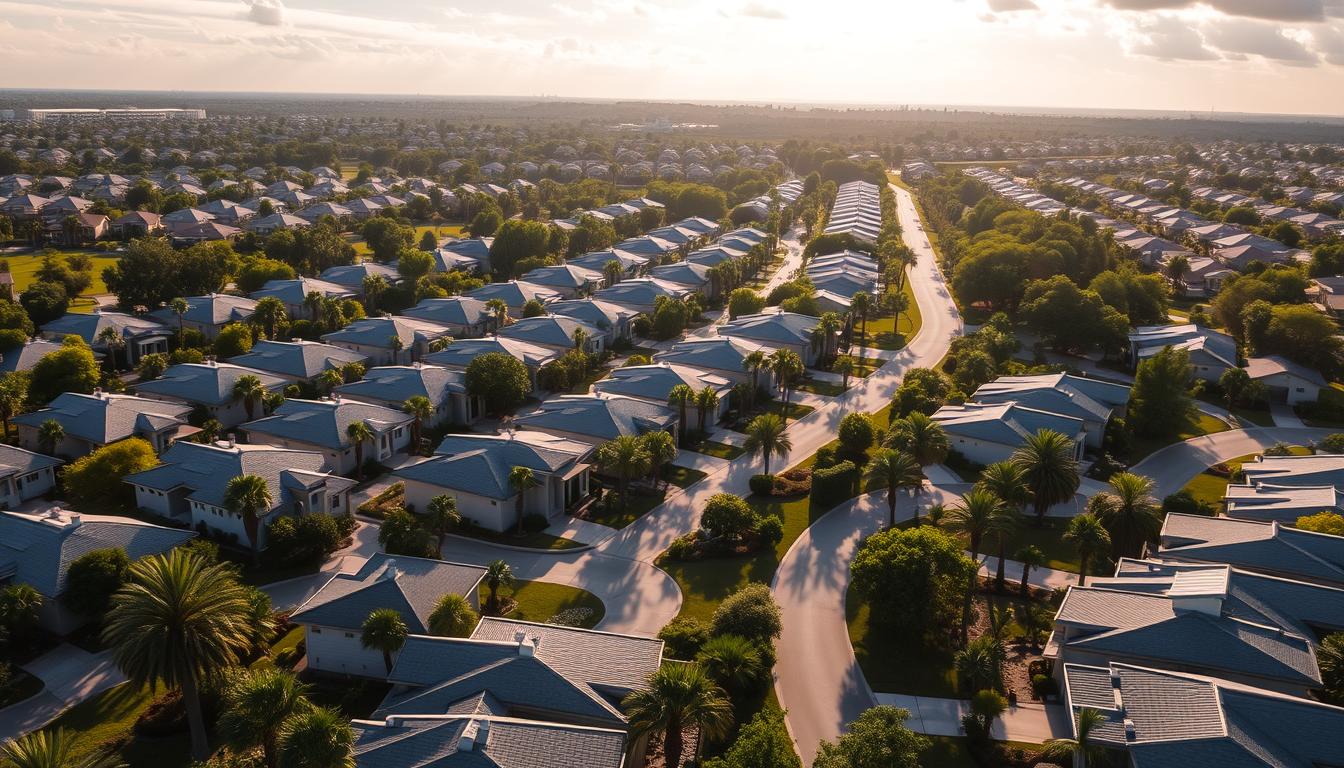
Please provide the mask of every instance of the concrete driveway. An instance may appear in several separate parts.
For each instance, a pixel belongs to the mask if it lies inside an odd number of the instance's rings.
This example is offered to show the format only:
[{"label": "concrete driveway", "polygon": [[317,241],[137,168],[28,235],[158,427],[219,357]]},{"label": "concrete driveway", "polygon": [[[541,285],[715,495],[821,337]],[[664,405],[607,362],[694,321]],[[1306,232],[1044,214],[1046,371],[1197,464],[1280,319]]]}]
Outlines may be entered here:
[{"label": "concrete driveway", "polygon": [[45,687],[38,695],[0,711],[0,742],[15,738],[45,726],[67,709],[103,691],[125,682],[125,678],[112,661],[110,651],[92,654],[68,643],[63,643],[22,668],[42,681]]}]

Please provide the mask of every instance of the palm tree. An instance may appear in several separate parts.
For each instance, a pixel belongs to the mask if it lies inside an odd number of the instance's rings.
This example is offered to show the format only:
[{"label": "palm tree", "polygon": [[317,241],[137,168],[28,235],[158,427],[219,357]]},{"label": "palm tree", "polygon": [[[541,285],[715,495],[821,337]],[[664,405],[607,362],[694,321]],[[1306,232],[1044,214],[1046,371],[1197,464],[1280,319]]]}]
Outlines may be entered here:
[{"label": "palm tree", "polygon": [[1111,545],[1110,537],[1106,529],[1093,513],[1084,513],[1074,517],[1070,520],[1062,537],[1064,541],[1074,545],[1079,555],[1079,585],[1084,586],[1092,563],[1107,552]]},{"label": "palm tree", "polygon": [[217,419],[211,418],[204,421],[197,436],[200,442],[208,445],[213,443],[217,440],[223,429],[222,425]]},{"label": "palm tree", "polygon": [[115,327],[109,326],[102,329],[97,335],[95,341],[105,346],[108,351],[107,360],[109,364],[109,371],[114,371],[117,367],[117,352],[125,347],[125,341],[119,332]]},{"label": "palm tree", "polygon": [[712,386],[707,385],[696,394],[696,404],[698,411],[698,429],[701,434],[706,433],[706,421],[707,414],[714,411],[718,407],[720,400],[719,396]]},{"label": "palm tree", "polygon": [[744,447],[748,453],[760,453],[764,465],[763,474],[770,475],[770,460],[772,456],[786,457],[792,448],[791,439],[787,433],[784,421],[778,415],[766,413],[757,416],[746,426]]},{"label": "palm tree", "polygon": [[602,471],[617,478],[623,513],[628,510],[628,488],[631,479],[649,474],[652,466],[652,457],[641,439],[633,435],[622,435],[599,446],[595,454],[596,462]]},{"label": "palm tree", "polygon": [[236,380],[232,390],[233,399],[242,401],[249,421],[254,420],[256,404],[264,397],[266,390],[262,382],[258,376],[249,374],[240,377]]},{"label": "palm tree", "polygon": [[858,318],[860,323],[859,340],[860,351],[859,358],[861,367],[865,357],[864,353],[866,349],[866,325],[868,317],[872,310],[872,295],[864,291],[859,291],[852,296],[850,309],[851,315]]},{"label": "palm tree", "polygon": [[279,768],[356,768],[353,753],[354,734],[347,718],[339,712],[328,708],[313,708],[309,712],[291,717],[282,724],[279,736]]},{"label": "palm tree", "polygon": [[991,491],[975,488],[965,495],[961,501],[949,508],[943,521],[943,527],[953,532],[965,535],[968,540],[971,559],[977,561],[975,569],[971,574],[965,598],[962,625],[962,636],[964,644],[968,633],[972,595],[978,578],[980,546],[985,535],[997,535],[1006,529],[1010,531],[1016,520],[1015,513],[1006,507],[1001,499]]},{"label": "palm tree", "polygon": [[284,303],[276,297],[264,297],[258,301],[253,314],[253,321],[260,324],[265,330],[267,338],[274,340],[280,327],[288,321],[288,315]]},{"label": "palm tree", "polygon": [[1073,440],[1054,430],[1042,429],[1032,435],[1013,453],[1011,460],[1022,468],[1031,493],[1038,527],[1043,524],[1046,511],[1051,507],[1071,499],[1079,486],[1080,478]]},{"label": "palm tree", "polygon": [[789,402],[793,384],[806,371],[802,360],[797,353],[787,349],[779,349],[770,356],[771,365],[782,392],[781,413],[785,424],[787,424]]},{"label": "palm tree", "polygon": [[753,692],[762,687],[769,678],[769,670],[763,660],[760,652],[752,642],[740,636],[728,634],[715,636],[703,644],[696,657],[696,661],[704,671],[732,696],[739,696]]},{"label": "palm tree", "polygon": [[181,297],[178,297],[171,300],[169,305],[172,312],[177,316],[179,323],[178,335],[179,341],[184,338],[184,316],[189,311],[190,306],[186,299]]},{"label": "palm tree", "polygon": [[663,735],[663,749],[666,766],[680,766],[683,752],[683,730],[689,726],[697,728],[703,738],[720,738],[727,734],[733,722],[731,707],[722,690],[697,664],[677,664],[662,667],[650,677],[647,688],[634,691],[625,698],[623,706],[629,718],[632,732],[635,736],[661,731]]},{"label": "palm tree", "polygon": [[668,405],[678,409],[679,417],[679,432],[681,445],[687,444],[688,435],[687,410],[689,404],[695,402],[696,398],[695,391],[687,384],[678,384],[669,391],[668,398]]},{"label": "palm tree", "polygon": [[350,423],[346,429],[346,435],[349,441],[354,446],[356,463],[356,475],[358,480],[362,481],[364,473],[364,445],[366,441],[371,441],[375,439],[374,433],[365,422],[356,420]]},{"label": "palm tree", "polygon": [[819,318],[818,323],[813,332],[813,342],[819,345],[819,352],[824,359],[829,357],[831,350],[831,342],[842,327],[842,323],[838,315],[833,312],[826,312]]},{"label": "palm tree", "polygon": [[413,417],[412,429],[413,443],[413,453],[418,455],[422,450],[422,432],[424,423],[432,417],[435,410],[432,401],[424,395],[416,395],[404,400],[402,407],[402,411]]},{"label": "palm tree", "polygon": [[367,616],[362,625],[360,641],[363,648],[381,651],[388,674],[392,669],[392,654],[402,649],[408,633],[407,626],[399,613],[393,608],[379,608],[374,610]]},{"label": "palm tree", "polygon": [[449,592],[440,597],[429,617],[428,625],[432,634],[443,637],[466,637],[471,634],[479,618],[469,601],[461,595]]},{"label": "palm tree", "polygon": [[921,411],[912,411],[908,416],[892,422],[887,440],[888,445],[908,453],[923,467],[935,465],[946,460],[950,447],[946,433],[940,424]]},{"label": "palm tree", "polygon": [[1178,253],[1169,260],[1165,268],[1166,275],[1170,278],[1173,286],[1179,295],[1184,295],[1184,286],[1182,282],[1183,278],[1190,271],[1190,265],[1188,259],[1182,254]]},{"label": "palm tree", "polygon": [[1023,573],[1020,588],[1021,595],[1025,598],[1029,595],[1029,578],[1031,570],[1043,567],[1046,562],[1044,552],[1034,545],[1027,545],[1020,549],[1014,554],[1014,558],[1023,565]]},{"label": "palm tree", "polygon": [[520,536],[523,532],[523,527],[525,504],[525,499],[527,491],[540,485],[540,481],[536,478],[531,469],[526,467],[516,466],[511,469],[508,478],[508,484],[515,490],[517,522],[517,531]]},{"label": "palm tree", "polygon": [[515,581],[512,568],[502,560],[495,560],[485,567],[485,587],[489,593],[486,599],[486,604],[490,611],[495,611],[499,609],[499,588],[512,589]]},{"label": "palm tree", "polygon": [[1030,499],[1030,489],[1020,466],[1009,461],[1000,461],[987,466],[982,472],[977,486],[996,494],[1012,513],[1012,528],[1007,527],[997,533],[997,552],[998,564],[995,581],[996,589],[1002,593],[1005,583],[1005,558],[1008,535],[1017,524],[1020,511]]},{"label": "palm tree", "polygon": [[319,319],[324,302],[323,301],[324,297],[318,291],[310,291],[305,296],[303,303],[306,308],[310,311],[310,320],[315,322]]},{"label": "palm tree", "polygon": [[969,682],[972,691],[1001,686],[1003,652],[1002,645],[991,636],[983,635],[955,653],[953,661],[954,669],[961,678]]},{"label": "palm tree", "polygon": [[842,375],[842,390],[847,390],[850,376],[854,373],[855,367],[852,358],[846,356],[838,359],[832,366],[833,372]]},{"label": "palm tree", "polygon": [[[664,467],[675,459],[677,454],[677,448],[675,442],[670,434],[662,430],[647,433],[641,437],[643,443],[650,456],[652,466],[651,471],[656,480],[662,477]],[[668,482],[664,480],[664,488]]]},{"label": "palm tree", "polygon": [[362,286],[365,299],[366,309],[370,315],[375,314],[378,300],[388,287],[386,279],[381,275],[374,274],[365,276],[362,282]]},{"label": "palm tree", "polygon": [[743,409],[744,413],[754,408],[755,399],[759,390],[759,375],[761,371],[769,369],[769,361],[765,352],[761,350],[754,350],[743,357],[743,367],[750,375],[751,396],[749,401]]},{"label": "palm tree", "polygon": [[223,710],[217,724],[218,733],[228,746],[238,752],[245,752],[261,746],[267,768],[276,768],[278,761],[277,747],[280,727],[289,717],[307,712],[311,707],[306,697],[309,688],[288,671],[272,668],[262,668],[239,674],[224,691]]},{"label": "palm tree", "polygon": [[1098,710],[1084,707],[1078,711],[1075,721],[1075,738],[1052,739],[1046,742],[1042,756],[1051,760],[1071,759],[1073,768],[1088,768],[1089,762],[1094,760],[1099,762],[1105,759],[1105,750],[1102,745],[1092,743],[1091,735],[1106,722],[1107,718]]},{"label": "palm tree", "polygon": [[391,364],[396,366],[400,361],[400,352],[404,350],[405,345],[400,336],[393,334],[388,337],[387,344],[392,353],[391,356]]},{"label": "palm tree", "polygon": [[124,764],[113,755],[104,754],[98,751],[80,758],[74,757],[76,738],[64,729],[59,728],[53,730],[35,731],[19,738],[7,741],[0,745],[0,758],[15,768],[125,768]]},{"label": "palm tree", "polygon": [[[889,527],[894,529],[896,522],[897,492],[904,488],[917,488],[922,485],[923,473],[914,459],[909,455],[891,448],[882,448],[874,452],[864,469],[864,476],[869,488],[886,488],[886,498],[889,508]],[[914,510],[914,519],[918,525],[919,515],[918,504]]]},{"label": "palm tree", "polygon": [[501,299],[489,299],[486,303],[486,308],[493,314],[494,320],[494,333],[497,337],[498,329],[506,325],[508,318],[508,305]]},{"label": "palm tree", "polygon": [[606,262],[603,267],[603,275],[607,287],[611,287],[620,281],[623,271],[622,267],[619,261],[614,259]]},{"label": "palm tree", "polygon": [[1113,474],[1109,481],[1112,490],[1096,494],[1089,500],[1088,511],[1093,512],[1106,529],[1111,539],[1113,558],[1141,556],[1146,543],[1157,541],[1164,520],[1160,503],[1153,495],[1154,484],[1150,478],[1126,472]]},{"label": "palm tree", "polygon": [[241,518],[251,546],[253,561],[256,562],[260,549],[259,543],[260,523],[261,516],[270,509],[273,503],[273,498],[265,480],[257,475],[246,474],[233,477],[227,483],[223,501],[225,508]]},{"label": "palm tree", "polygon": [[443,539],[448,532],[461,524],[463,519],[457,508],[455,498],[442,493],[431,498],[427,505],[426,514],[426,521],[428,529],[435,534],[437,541],[436,552],[442,549]]},{"label": "palm tree", "polygon": [[38,443],[46,454],[53,455],[66,436],[64,428],[60,421],[53,418],[47,418],[41,424],[38,431]]},{"label": "palm tree", "polygon": [[146,556],[131,564],[126,584],[114,594],[101,637],[112,649],[113,660],[123,673],[137,685],[160,683],[181,690],[191,735],[192,757],[202,761],[210,755],[200,697],[200,685],[236,663],[251,646],[250,609],[246,591],[237,581],[234,568],[227,564],[210,564],[198,555],[179,548],[163,555]]},{"label": "palm tree", "polygon": [[318,390],[325,396],[330,396],[336,387],[338,387],[345,383],[343,374],[338,369],[328,369],[323,371],[317,376],[316,383]]}]

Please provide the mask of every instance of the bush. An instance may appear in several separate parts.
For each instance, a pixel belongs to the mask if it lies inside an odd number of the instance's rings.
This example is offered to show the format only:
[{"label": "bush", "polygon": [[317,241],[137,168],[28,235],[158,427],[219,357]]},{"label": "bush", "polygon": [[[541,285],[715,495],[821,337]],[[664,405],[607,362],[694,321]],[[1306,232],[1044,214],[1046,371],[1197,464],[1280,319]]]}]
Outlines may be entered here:
[{"label": "bush", "polygon": [[1322,451],[1329,453],[1335,453],[1344,454],[1344,433],[1332,433],[1320,441],[1318,448]]},{"label": "bush", "polygon": [[1173,493],[1162,500],[1162,509],[1164,517],[1172,513],[1192,515],[1215,516],[1217,511],[1215,507],[1207,502],[1196,499],[1189,491],[1182,490]]},{"label": "bush", "polygon": [[1036,699],[1043,699],[1047,696],[1058,694],[1058,687],[1056,682],[1052,677],[1042,674],[1037,674],[1032,676],[1031,681],[1032,696]]},{"label": "bush", "polygon": [[86,616],[100,617],[107,612],[111,596],[124,583],[130,563],[127,553],[122,548],[105,548],[91,551],[75,559],[68,568],[65,590],[60,599],[74,613]]},{"label": "bush", "polygon": [[640,337],[649,337],[652,331],[652,320],[647,315],[641,314],[635,317],[631,322],[631,329],[633,334]]},{"label": "bush", "polygon": [[661,629],[657,636],[665,643],[668,655],[673,658],[689,661],[694,660],[701,647],[710,637],[709,629],[701,622],[692,618],[677,618]]},{"label": "bush", "polygon": [[859,472],[853,461],[845,460],[830,467],[812,471],[811,496],[813,503],[821,507],[828,507],[853,496],[857,491]]},{"label": "bush", "polygon": [[151,445],[141,438],[128,438],[102,447],[65,467],[61,474],[66,493],[77,508],[103,508],[130,500],[131,487],[122,481],[128,475],[147,470],[155,466],[158,460]]},{"label": "bush", "polygon": [[781,497],[804,495],[810,493],[812,485],[812,470],[807,468],[792,468],[774,477],[773,495]]},{"label": "bush", "polygon": [[706,502],[701,519],[701,527],[710,531],[716,536],[720,536],[732,540],[740,540],[755,532],[760,522],[759,516],[754,508],[742,498],[724,493],[714,495]]},{"label": "bush", "polygon": [[299,517],[287,516],[278,517],[268,528],[269,543],[265,554],[268,560],[276,564],[316,565],[324,561],[326,557],[338,549],[344,537],[336,520],[327,514],[315,513]]},{"label": "bush", "polygon": [[847,457],[856,458],[864,456],[868,448],[872,446],[874,439],[874,431],[872,423],[866,414],[856,412],[846,415],[839,424],[838,435],[842,451]]},{"label": "bush", "polygon": [[693,531],[677,538],[670,544],[665,554],[670,560],[682,561],[696,559],[699,554],[699,543],[700,531]]},{"label": "bush", "polygon": [[770,474],[755,474],[749,480],[749,488],[753,494],[764,496],[770,495],[773,491],[775,480],[775,476]]},{"label": "bush", "polygon": [[750,583],[724,599],[714,612],[711,624],[711,632],[714,636],[737,635],[770,646],[773,640],[779,637],[782,629],[782,622],[779,608],[773,599],[768,586],[758,583]]},{"label": "bush", "polygon": [[762,516],[761,521],[757,527],[756,534],[761,541],[772,546],[776,546],[784,539],[784,533],[782,520],[772,515]]}]

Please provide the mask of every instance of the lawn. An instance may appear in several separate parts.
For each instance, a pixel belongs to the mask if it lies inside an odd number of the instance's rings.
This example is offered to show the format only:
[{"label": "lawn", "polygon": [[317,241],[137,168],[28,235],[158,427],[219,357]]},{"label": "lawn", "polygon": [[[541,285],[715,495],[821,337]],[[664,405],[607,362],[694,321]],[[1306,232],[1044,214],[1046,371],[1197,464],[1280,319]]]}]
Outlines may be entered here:
[{"label": "lawn", "polygon": [[[462,237],[466,234],[462,225],[418,225],[414,227],[415,231],[412,247],[417,247],[425,231],[434,231],[440,239],[448,237]],[[362,237],[353,234],[346,237],[354,247],[358,255],[367,256],[371,254],[371,250]]]},{"label": "lawn", "polygon": [[684,489],[705,478],[707,474],[701,471],[689,468],[672,465],[667,467],[665,471],[665,480],[678,487]]},{"label": "lawn", "polygon": [[552,535],[543,531],[526,532],[521,536],[513,532],[497,532],[481,528],[474,527],[455,530],[452,534],[492,543],[527,548],[549,550],[561,550],[577,548],[583,546],[580,542]]},{"label": "lawn", "polygon": [[[1046,517],[1041,527],[1037,527],[1033,513],[1021,516],[1021,523],[1005,543],[1006,558],[1012,560],[1019,549],[1029,545],[1034,545],[1044,553],[1046,560],[1045,567],[1057,570],[1077,572],[1079,568],[1078,557],[1072,546],[1062,540],[1062,535],[1067,524],[1066,519]],[[990,542],[990,554],[997,554],[997,544]],[[1020,578],[1020,573],[1014,574],[1009,573],[1010,578]]]},{"label": "lawn", "polygon": [[1188,427],[1176,435],[1164,438],[1135,438],[1126,457],[1127,463],[1132,465],[1147,456],[1164,447],[1196,437],[1225,431],[1231,428],[1225,421],[1199,411]]},{"label": "lawn", "polygon": [[619,529],[624,528],[664,502],[666,494],[665,490],[636,489],[632,487],[628,504],[622,503],[617,492],[611,491],[602,501],[593,503],[589,508],[587,519],[591,522]]},{"label": "lawn", "polygon": [[[27,289],[36,279],[36,273],[41,266],[43,256],[41,251],[19,255],[11,255],[0,257],[0,261],[7,262],[14,281],[14,290],[15,296]],[[93,266],[91,274],[92,281],[88,290],[82,295],[86,297],[109,292],[101,274],[105,268],[117,263],[120,257],[101,252],[87,251],[59,250],[53,249],[59,260],[68,254],[79,253],[91,256]],[[97,305],[91,298],[81,298],[71,302],[70,309],[77,312],[89,312]]]},{"label": "lawn", "polygon": [[922,324],[922,317],[912,289],[911,281],[907,278],[903,290],[908,302],[908,310],[898,318],[894,315],[869,319],[866,329],[868,346],[886,350],[897,350],[903,348],[909,339],[918,331]]},{"label": "lawn", "polygon": [[164,688],[154,688],[127,683],[118,686],[70,708],[52,723],[51,728],[63,728],[71,732],[74,742],[69,764],[77,764],[83,759],[98,752],[105,745],[124,741],[128,742],[118,750],[119,757],[128,764],[138,766],[153,765],[157,768],[183,768],[189,764],[189,736],[184,733],[146,743],[131,740],[133,724]]},{"label": "lawn", "polygon": [[829,397],[836,397],[844,393],[846,390],[841,384],[811,379],[806,379],[795,385],[796,391],[807,392],[818,395]]},{"label": "lawn", "polygon": [[[738,418],[728,427],[735,431],[744,431],[747,424],[757,415],[764,413],[771,413],[780,414],[782,410],[780,401],[770,401],[763,404],[745,416]],[[812,413],[815,409],[809,406],[799,404],[795,402],[790,402],[785,414],[788,422],[791,423]]]},{"label": "lawn", "polygon": [[[1220,508],[1231,478],[1221,476],[1206,469],[1190,481],[1183,489],[1191,494],[1195,499],[1212,505],[1216,508]],[[1234,474],[1244,463],[1251,460],[1261,454],[1253,453],[1223,462]],[[1309,455],[1309,450],[1302,446],[1291,446],[1290,450],[1293,455]]]},{"label": "lawn", "polygon": [[[511,589],[501,589],[501,597],[512,597],[518,605],[508,618],[541,623],[546,623],[562,612],[571,609],[586,609],[590,611],[584,620],[575,625],[585,628],[592,628],[600,622],[605,614],[605,608],[600,599],[585,590],[564,585],[535,581],[520,581]],[[487,602],[488,590],[483,586],[480,592],[480,599],[482,606]]]},{"label": "lawn", "polygon": [[688,448],[689,450],[722,459],[733,460],[745,453],[745,449],[730,444],[708,440],[704,440]]},{"label": "lawn", "polygon": [[[1274,427],[1272,415],[1268,408],[1258,409],[1239,407],[1234,407],[1229,410],[1244,426],[1252,427],[1256,426],[1269,427]],[[1220,398],[1216,399],[1206,396],[1196,398],[1204,402],[1221,407],[1226,407],[1226,401]]]}]

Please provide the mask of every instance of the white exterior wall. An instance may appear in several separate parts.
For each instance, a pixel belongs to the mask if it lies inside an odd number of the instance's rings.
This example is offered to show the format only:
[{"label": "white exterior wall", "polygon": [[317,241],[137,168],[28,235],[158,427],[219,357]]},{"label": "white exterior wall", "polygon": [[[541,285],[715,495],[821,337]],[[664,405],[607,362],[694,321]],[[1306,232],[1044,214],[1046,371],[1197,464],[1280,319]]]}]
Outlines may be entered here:
[{"label": "white exterior wall", "polygon": [[[386,679],[386,668],[381,651],[362,648],[359,631],[327,627],[305,626],[306,659],[309,668],[329,673],[353,675],[378,679]],[[393,654],[394,662],[397,654]]]},{"label": "white exterior wall", "polygon": [[1319,386],[1286,372],[1284,372],[1261,378],[1260,381],[1274,393],[1282,392],[1285,396],[1287,405],[1293,405],[1316,402],[1319,397]]},{"label": "white exterior wall", "polygon": [[[172,518],[171,501],[169,493],[155,490],[136,485],[134,486],[136,503],[137,508],[144,509],[166,518]],[[196,522],[193,514],[192,525]]]},{"label": "white exterior wall", "polygon": [[20,505],[24,502],[44,495],[53,489],[55,485],[55,477],[54,468],[48,467],[34,472],[15,476],[5,479],[0,485],[0,491],[4,492],[0,499],[0,504],[4,508],[11,509]]},{"label": "white exterior wall", "polygon": [[985,465],[1008,460],[1016,448],[1014,447],[963,436],[949,430],[947,434],[950,449],[957,451],[974,463]]},{"label": "white exterior wall", "polygon": [[512,500],[503,501],[491,499],[473,494],[459,492],[415,480],[404,479],[405,503],[419,513],[423,513],[428,507],[429,501],[436,496],[446,494],[456,499],[458,511],[464,519],[484,528],[499,532],[510,530],[516,523],[516,502]]}]

